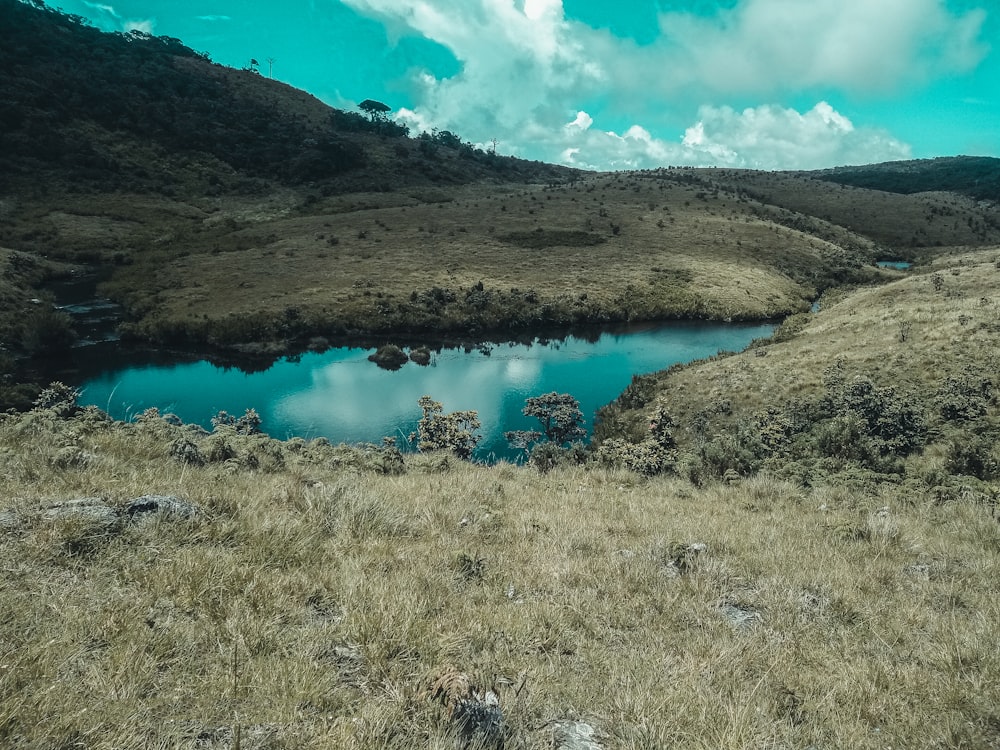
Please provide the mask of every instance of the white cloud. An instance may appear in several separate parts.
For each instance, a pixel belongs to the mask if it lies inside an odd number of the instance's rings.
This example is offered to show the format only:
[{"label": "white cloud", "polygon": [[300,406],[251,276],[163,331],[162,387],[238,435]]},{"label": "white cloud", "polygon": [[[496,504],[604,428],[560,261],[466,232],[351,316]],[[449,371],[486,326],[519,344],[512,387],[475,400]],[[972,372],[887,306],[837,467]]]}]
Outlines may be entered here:
[{"label": "white cloud", "polygon": [[147,19],[145,20],[129,20],[123,23],[123,30],[127,32],[136,31],[151,35],[154,34],[155,24],[155,20],[151,19]]},{"label": "white cloud", "polygon": [[199,20],[210,22],[223,21],[228,21],[232,20],[230,16],[226,15],[204,15],[195,17]]},{"label": "white cloud", "polygon": [[593,123],[593,119],[586,111],[579,111],[575,119],[571,122],[565,125],[566,128],[575,128],[579,130],[588,130]]},{"label": "white cloud", "polygon": [[811,169],[835,165],[867,163],[911,158],[910,148],[884,131],[870,128],[856,128],[851,121],[823,101],[807,112],[766,105],[737,112],[731,108],[704,106],[699,109],[698,120],[686,129],[682,138],[670,140],[655,137],[643,127],[635,124],[621,134],[567,125],[551,142],[553,152],[559,153],[559,162],[583,168],[608,169],[640,169],[667,165],[722,166],[768,169]]},{"label": "white cloud", "polygon": [[910,148],[883,131],[869,128],[855,128],[849,119],[837,112],[825,102],[821,102],[806,113],[774,106],[762,106],[737,112],[728,107],[702,107],[699,112],[699,121],[685,132],[682,146],[694,153],[710,154],[716,157],[715,163],[755,168],[807,169],[850,163],[865,163],[911,158]]},{"label": "white cloud", "polygon": [[986,14],[979,9],[960,16],[951,13],[943,0],[743,0],[733,8],[705,18],[686,13],[663,13],[659,21],[667,59],[682,66],[673,69],[683,81],[710,87],[714,92],[771,93],[807,87],[836,87],[856,92],[889,91],[909,83],[971,69],[983,58],[988,48],[978,40]]},{"label": "white cloud", "polygon": [[[458,74],[439,80],[425,70],[414,71],[407,85],[415,106],[398,114],[415,130],[449,129],[470,140],[485,142],[495,137],[502,142],[501,152],[604,169],[675,163],[727,163],[769,167],[812,166],[901,157],[910,149],[884,132],[853,125],[824,101],[805,114],[768,103],[738,112],[717,105],[732,97],[774,103],[790,92],[815,91],[816,100],[836,89],[854,95],[905,88],[925,80],[968,70],[983,57],[982,12],[953,15],[941,0],[739,0],[735,7],[705,18],[683,13],[663,13],[659,39],[642,46],[567,18],[561,0],[341,0],[359,12],[382,21],[393,36],[418,34],[447,48],[462,65]],[[602,120],[618,123],[619,133],[599,129]],[[697,119],[682,136],[683,125]]]},{"label": "white cloud", "polygon": [[94,11],[92,19],[96,27],[104,31],[115,32],[127,32],[136,31],[151,35],[155,32],[155,19],[124,19],[113,5],[84,0],[84,4]]}]

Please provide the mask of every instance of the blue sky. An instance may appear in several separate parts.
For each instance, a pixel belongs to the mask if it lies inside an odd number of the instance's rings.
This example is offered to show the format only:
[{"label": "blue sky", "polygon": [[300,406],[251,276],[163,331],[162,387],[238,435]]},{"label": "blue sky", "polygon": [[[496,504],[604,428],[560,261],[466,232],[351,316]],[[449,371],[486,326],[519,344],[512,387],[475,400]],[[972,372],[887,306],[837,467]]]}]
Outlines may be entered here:
[{"label": "blue sky", "polygon": [[178,38],[220,63],[241,68],[255,57],[266,76],[271,57],[274,77],[312,93],[329,104],[349,109],[368,97],[384,102],[415,131],[446,128],[481,146],[497,138],[499,153],[599,169],[645,168],[678,164],[800,169],[961,154],[1000,156],[1000,4],[995,0],[617,0],[222,0],[50,0],[50,5],[84,17],[106,31],[136,29]]}]

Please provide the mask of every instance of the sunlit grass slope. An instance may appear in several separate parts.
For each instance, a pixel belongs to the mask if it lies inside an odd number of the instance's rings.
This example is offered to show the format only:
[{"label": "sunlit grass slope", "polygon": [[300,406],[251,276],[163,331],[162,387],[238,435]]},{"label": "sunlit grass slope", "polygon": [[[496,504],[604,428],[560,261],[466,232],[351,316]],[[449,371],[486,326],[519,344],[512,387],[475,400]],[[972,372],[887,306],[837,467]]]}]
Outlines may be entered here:
[{"label": "sunlit grass slope", "polygon": [[[0,421],[0,745],[11,748],[87,747],[452,748],[461,725],[428,689],[451,668],[486,695],[503,735],[470,733],[468,747],[483,739],[525,749],[561,746],[571,729],[603,748],[993,747],[999,736],[1000,529],[988,506],[969,498],[940,503],[931,495],[884,484],[854,491],[834,484],[807,488],[766,477],[698,488],[674,477],[644,480],[625,472],[559,467],[544,476],[529,468],[475,466],[442,456],[418,454],[401,463],[383,450],[353,451],[316,442],[276,442],[222,428],[209,437],[148,414],[134,424],[112,423],[92,408],[74,415],[57,405]],[[151,493],[176,497],[150,514],[131,501]],[[199,442],[205,464],[183,462],[185,442]]]}]

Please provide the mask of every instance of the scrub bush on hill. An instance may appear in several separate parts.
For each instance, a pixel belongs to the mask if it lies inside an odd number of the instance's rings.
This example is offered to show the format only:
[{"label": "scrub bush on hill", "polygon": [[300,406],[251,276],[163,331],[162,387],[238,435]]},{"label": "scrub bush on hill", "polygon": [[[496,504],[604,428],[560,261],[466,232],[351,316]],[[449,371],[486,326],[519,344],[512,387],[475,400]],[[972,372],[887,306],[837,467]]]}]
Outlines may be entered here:
[{"label": "scrub bush on hill", "polygon": [[469,459],[482,436],[474,434],[481,426],[477,412],[473,410],[461,411],[444,414],[442,404],[426,395],[417,401],[423,412],[423,416],[418,423],[418,432],[410,436],[410,440],[417,440],[418,449],[422,452],[438,450],[449,450],[462,459]]},{"label": "scrub bush on hill", "polygon": [[23,320],[20,327],[20,342],[24,351],[30,355],[41,355],[63,351],[77,339],[70,318],[66,313],[51,308],[42,306],[31,311]]},{"label": "scrub bush on hill", "polygon": [[571,394],[551,392],[537,397],[529,397],[523,410],[524,415],[537,418],[541,424],[543,434],[550,442],[561,445],[586,436],[586,431],[582,426],[584,419],[577,400]]},{"label": "scrub bush on hill", "polygon": [[577,399],[567,393],[550,392],[541,396],[527,398],[522,413],[526,416],[534,417],[539,420],[542,430],[527,430],[509,431],[504,433],[505,438],[512,447],[528,450],[531,445],[544,437],[550,442],[558,446],[586,437],[586,431],[582,426],[584,418]]},{"label": "scrub bush on hill", "polygon": [[672,429],[679,425],[662,405],[657,407],[649,425],[649,436],[636,444],[617,437],[604,441],[596,451],[596,459],[599,464],[613,468],[625,468],[645,476],[675,472],[679,453]]}]

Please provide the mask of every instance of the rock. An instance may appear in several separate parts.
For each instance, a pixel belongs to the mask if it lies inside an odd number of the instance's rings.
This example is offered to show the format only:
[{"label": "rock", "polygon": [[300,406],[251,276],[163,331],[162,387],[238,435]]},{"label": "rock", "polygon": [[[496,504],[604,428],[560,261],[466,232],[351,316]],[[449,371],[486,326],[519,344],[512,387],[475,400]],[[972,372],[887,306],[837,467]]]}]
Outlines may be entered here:
[{"label": "rock", "polygon": [[431,358],[431,353],[429,347],[424,346],[423,346],[410,350],[409,359],[420,366],[426,366],[430,364]]},{"label": "rock", "polygon": [[163,516],[178,519],[192,519],[201,513],[200,508],[192,503],[174,496],[164,495],[144,495],[131,501],[121,513],[131,521],[138,522],[156,516]]},{"label": "rock", "polygon": [[920,581],[929,581],[931,577],[931,565],[924,563],[917,563],[915,564],[904,566],[904,573]]},{"label": "rock", "polygon": [[760,619],[760,613],[754,608],[747,605],[724,602],[717,606],[724,619],[728,621],[735,629],[740,630],[748,629],[751,625]]},{"label": "rock", "polygon": [[24,522],[22,517],[16,512],[11,510],[0,511],[0,532],[13,532],[19,530],[22,526]]},{"label": "rock", "polygon": [[456,701],[452,718],[456,726],[463,747],[471,747],[495,750],[503,750],[508,732],[497,694],[490,690]]},{"label": "rock", "polygon": [[79,521],[107,528],[115,526],[120,520],[116,509],[105,503],[102,498],[94,497],[87,497],[70,500],[50,507],[44,511],[41,516],[43,520],[52,522],[67,521]]},{"label": "rock", "polygon": [[604,750],[595,738],[596,730],[592,725],[581,721],[567,720],[556,720],[553,724],[553,747],[557,750]]},{"label": "rock", "polygon": [[390,370],[398,370],[408,361],[408,357],[398,346],[391,344],[387,344],[378,348],[376,352],[368,357],[369,361],[375,362],[380,368]]}]

